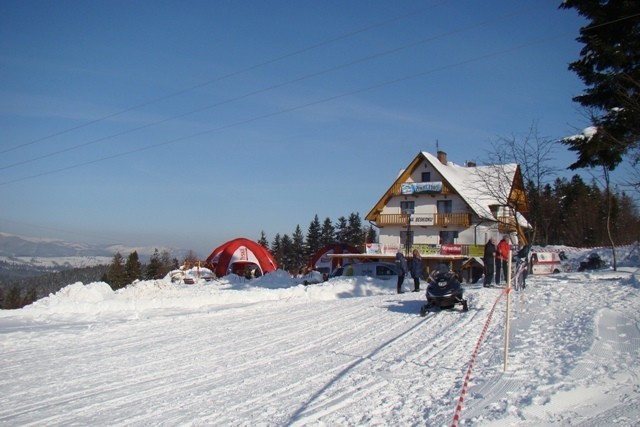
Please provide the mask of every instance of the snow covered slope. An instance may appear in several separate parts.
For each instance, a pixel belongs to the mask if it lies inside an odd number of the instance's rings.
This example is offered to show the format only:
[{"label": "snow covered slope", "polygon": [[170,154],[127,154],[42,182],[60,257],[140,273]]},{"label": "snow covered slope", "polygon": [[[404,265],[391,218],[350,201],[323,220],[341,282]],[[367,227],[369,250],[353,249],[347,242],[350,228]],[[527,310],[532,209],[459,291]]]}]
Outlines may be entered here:
[{"label": "snow covered slope", "polygon": [[[139,282],[115,293],[105,283],[74,284],[21,310],[0,311],[1,370],[0,425],[102,425],[117,426],[170,425],[269,426],[452,425],[467,372],[470,372],[466,395],[458,412],[461,425],[492,426],[590,425],[636,425],[640,415],[640,289],[638,265],[627,265],[617,272],[609,270],[530,278],[526,290],[512,294],[510,348],[507,372],[503,371],[504,327],[507,296],[503,290],[466,286],[466,296],[471,300],[469,312],[444,311],[421,318],[418,313],[424,293],[394,294],[395,283],[357,278],[334,280],[319,285],[301,286],[280,271],[251,282],[239,279],[192,285],[171,284],[169,280]],[[472,370],[469,364],[477,348]]]}]

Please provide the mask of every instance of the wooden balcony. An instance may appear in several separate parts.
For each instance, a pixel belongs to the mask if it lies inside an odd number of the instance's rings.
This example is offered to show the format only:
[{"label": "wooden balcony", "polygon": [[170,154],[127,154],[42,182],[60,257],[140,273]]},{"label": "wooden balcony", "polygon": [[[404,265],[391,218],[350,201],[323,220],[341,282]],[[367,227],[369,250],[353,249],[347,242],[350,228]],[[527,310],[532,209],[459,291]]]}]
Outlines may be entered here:
[{"label": "wooden balcony", "polygon": [[[434,219],[432,224],[423,224],[425,223],[418,224],[412,223],[412,225],[423,225],[442,227],[450,226],[469,227],[471,223],[471,215],[468,213],[435,213],[437,214],[432,214]],[[381,227],[395,225],[406,226],[408,222],[408,215],[404,214],[379,214],[375,221],[378,227]]]}]

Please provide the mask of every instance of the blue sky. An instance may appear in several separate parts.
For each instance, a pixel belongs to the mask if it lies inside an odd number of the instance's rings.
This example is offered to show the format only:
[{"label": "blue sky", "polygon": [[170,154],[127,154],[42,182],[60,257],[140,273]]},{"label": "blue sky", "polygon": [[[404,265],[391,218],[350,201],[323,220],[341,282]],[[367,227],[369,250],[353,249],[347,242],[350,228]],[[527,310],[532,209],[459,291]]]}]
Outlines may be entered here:
[{"label": "blue sky", "polygon": [[[358,211],[363,218],[418,151],[436,152],[436,144],[456,163],[488,160],[492,142],[501,136],[524,135],[535,121],[541,137],[560,138],[588,125],[572,97],[582,92],[583,84],[566,66],[579,56],[580,46],[575,40],[584,21],[573,11],[558,10],[559,1],[295,1],[16,1],[0,1],[0,199],[0,232],[92,242],[168,246],[192,249],[204,256],[224,241],[237,237],[258,238],[262,229],[271,241],[277,233],[290,235],[298,223],[305,232],[314,215],[334,220]],[[558,146],[556,167],[566,168],[575,156]]]}]

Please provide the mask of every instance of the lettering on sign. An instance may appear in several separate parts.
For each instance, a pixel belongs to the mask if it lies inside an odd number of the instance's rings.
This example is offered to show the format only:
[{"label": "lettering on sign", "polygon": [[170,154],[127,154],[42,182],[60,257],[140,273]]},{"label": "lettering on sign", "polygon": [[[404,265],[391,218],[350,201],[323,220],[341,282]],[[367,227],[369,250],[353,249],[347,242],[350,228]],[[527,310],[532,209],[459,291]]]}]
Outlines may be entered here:
[{"label": "lettering on sign", "polygon": [[461,245],[449,244],[442,244],[441,247],[441,254],[446,255],[461,255],[462,253],[462,247]]},{"label": "lettering on sign", "polygon": [[434,215],[432,214],[415,214],[410,216],[410,221],[412,225],[421,225],[425,226],[430,225],[434,225]]},{"label": "lettering on sign", "polygon": [[401,184],[401,193],[404,195],[418,194],[433,193],[441,193],[443,186],[442,182],[433,181],[435,182],[406,183]]}]

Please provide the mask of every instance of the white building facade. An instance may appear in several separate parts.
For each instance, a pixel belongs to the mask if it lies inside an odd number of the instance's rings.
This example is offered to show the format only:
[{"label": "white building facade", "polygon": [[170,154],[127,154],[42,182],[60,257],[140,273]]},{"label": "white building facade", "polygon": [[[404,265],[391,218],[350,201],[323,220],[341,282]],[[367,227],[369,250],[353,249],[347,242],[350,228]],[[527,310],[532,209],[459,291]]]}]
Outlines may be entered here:
[{"label": "white building facade", "polygon": [[399,250],[409,253],[416,249],[424,256],[436,258],[482,256],[482,249],[487,240],[492,237],[498,239],[507,234],[513,245],[522,244],[524,237],[523,229],[529,227],[521,213],[526,212],[527,202],[519,166],[514,164],[485,166],[479,167],[472,163],[462,166],[447,161],[446,153],[440,151],[436,156],[421,151],[406,169],[402,170],[395,181],[365,218],[379,229],[379,245],[369,245],[369,252],[390,255]]}]

